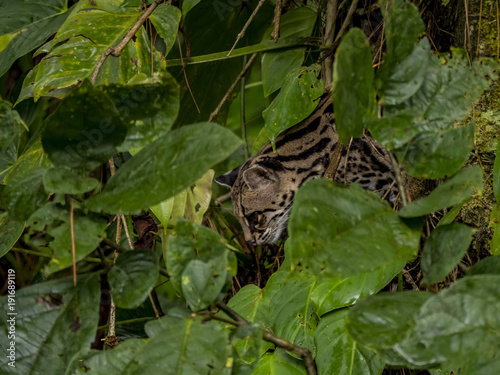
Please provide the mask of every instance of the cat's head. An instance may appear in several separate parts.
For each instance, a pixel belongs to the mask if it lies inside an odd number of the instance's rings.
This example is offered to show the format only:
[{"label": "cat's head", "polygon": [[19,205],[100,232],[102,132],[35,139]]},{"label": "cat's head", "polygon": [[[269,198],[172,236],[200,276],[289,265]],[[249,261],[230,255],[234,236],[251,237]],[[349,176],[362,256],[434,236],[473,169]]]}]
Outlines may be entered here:
[{"label": "cat's head", "polygon": [[282,164],[272,158],[263,156],[257,156],[248,160],[245,164],[230,171],[216,179],[217,183],[231,188],[231,194],[234,214],[240,223],[242,227],[246,241],[254,245],[267,243],[271,244],[276,242],[282,235],[286,228],[296,187],[293,181],[286,178],[286,172]]}]

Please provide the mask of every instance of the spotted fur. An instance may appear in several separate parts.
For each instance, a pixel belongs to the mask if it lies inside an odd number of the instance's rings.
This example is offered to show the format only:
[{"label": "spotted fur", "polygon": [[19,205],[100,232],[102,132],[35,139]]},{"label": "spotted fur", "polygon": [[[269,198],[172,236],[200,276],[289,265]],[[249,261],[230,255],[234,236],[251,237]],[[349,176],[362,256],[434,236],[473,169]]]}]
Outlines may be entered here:
[{"label": "spotted fur", "polygon": [[[264,145],[257,154],[249,159],[242,165],[217,178],[216,182],[231,188],[231,195],[233,206],[233,213],[240,223],[247,241],[252,244],[275,243],[285,231],[293,201],[294,196],[300,186],[309,180],[323,177],[338,142],[338,136],[335,128],[331,102],[326,100],[315,113],[302,122],[291,128],[276,139],[276,153],[269,142]],[[358,183],[368,190],[376,191],[393,205],[397,197],[397,190],[388,154],[368,136],[364,135],[360,138],[352,140],[349,146],[343,148],[335,177],[336,181],[347,184]]]}]

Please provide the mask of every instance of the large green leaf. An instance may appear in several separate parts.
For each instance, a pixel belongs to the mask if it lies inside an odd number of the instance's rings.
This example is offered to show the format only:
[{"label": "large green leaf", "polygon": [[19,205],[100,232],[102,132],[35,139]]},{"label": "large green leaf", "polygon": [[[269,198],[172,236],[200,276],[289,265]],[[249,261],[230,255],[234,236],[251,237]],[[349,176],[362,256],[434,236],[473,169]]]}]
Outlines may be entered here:
[{"label": "large green leaf", "polygon": [[432,284],[440,281],[449,274],[454,267],[460,262],[468,248],[472,239],[472,228],[466,226],[458,223],[451,223],[453,224],[443,225],[435,228],[426,242],[421,257],[421,267],[424,278],[421,282]]},{"label": "large green leaf", "polygon": [[347,308],[328,315],[321,319],[314,336],[317,348],[317,355],[315,359],[319,375],[330,375],[334,374],[343,375],[361,374],[366,375],[380,375],[384,369],[385,363],[376,353],[369,350],[360,345],[351,338],[346,329],[345,322],[348,312]]},{"label": "large green leaf", "polygon": [[16,59],[26,54],[36,48],[41,44],[50,36],[56,32],[67,17],[67,0],[48,0],[41,2],[37,0],[18,0],[14,2],[7,0],[0,0],[0,7],[2,10],[0,14],[0,76],[4,75]]},{"label": "large green leaf", "polygon": [[481,274],[489,274],[500,275],[500,256],[491,256],[481,260],[477,263],[468,271],[466,276],[469,276]]},{"label": "large green leaf", "polygon": [[[33,93],[35,100],[44,95],[56,95],[53,91],[71,86],[86,78],[90,77],[100,58],[108,47],[112,47],[119,43],[143,13],[136,7],[121,7],[123,1],[117,0],[112,1],[96,0],[92,2],[85,1],[77,3],[72,11],[48,47],[48,53],[37,67],[36,76],[24,83],[26,89],[33,80]],[[151,74],[151,54],[146,36],[141,28],[136,36],[136,40],[128,44],[119,58],[109,57],[103,66],[98,76],[97,83],[126,82],[139,73]],[[157,55],[152,58],[158,60]]]},{"label": "large green leaf", "polygon": [[168,133],[177,116],[179,109],[179,86],[170,73],[166,72],[151,78],[143,80],[136,80],[127,84],[113,84],[98,87],[113,103],[123,123],[127,125],[128,131],[124,142],[118,146],[118,151],[129,151],[134,154],[142,148],[158,138]]},{"label": "large green leaf", "polygon": [[420,42],[409,55],[400,61],[398,65],[394,66],[387,80],[383,82],[383,102],[388,105],[393,105],[401,103],[408,99],[418,91],[426,78],[430,59],[431,59],[430,44],[427,38],[423,38]]},{"label": "large green leaf", "polygon": [[[396,213],[374,193],[363,190],[361,186],[356,184],[348,187],[325,180],[313,180],[301,187],[295,197],[288,227],[290,237],[285,245],[285,254],[294,269],[312,274],[317,279],[339,275],[345,277],[374,270],[385,265],[393,265],[398,262],[406,262],[417,254],[420,229],[409,227],[399,219]],[[354,256],[357,262],[352,262]]]},{"label": "large green leaf", "polygon": [[22,234],[25,227],[24,221],[18,221],[9,217],[8,212],[0,213],[0,258],[4,256],[16,243]]},{"label": "large green leaf", "polygon": [[108,274],[108,279],[110,284],[113,300],[118,307],[129,309],[137,308],[147,297],[157,282],[159,274],[158,261],[156,254],[151,251],[133,250],[135,251],[128,251],[119,255],[113,267]]},{"label": "large green leaf", "polygon": [[318,79],[319,71],[319,65],[312,65],[314,66],[295,69],[288,73],[279,94],[268,107],[263,111],[266,133],[273,144],[278,135],[283,131],[297,124],[309,116],[314,110],[318,104],[319,97],[323,94],[324,88],[324,84],[322,80]]},{"label": "large green leaf", "polygon": [[374,80],[374,72],[372,66],[372,56],[370,48],[367,43],[365,35],[360,29],[355,28],[351,30],[343,37],[336,54],[333,77],[334,95],[333,101],[336,120],[336,126],[339,136],[340,141],[345,144],[348,142],[351,137],[359,137],[370,120],[376,117],[376,110]]},{"label": "large green leaf", "polygon": [[230,254],[225,246],[223,238],[208,228],[183,221],[177,224],[175,228],[176,235],[169,237],[166,264],[171,278],[171,282],[178,291],[182,292],[188,303],[193,310],[199,310],[217,302],[223,289],[232,275],[230,269]]},{"label": "large green leaf", "polygon": [[[73,227],[75,243],[75,249],[76,261],[80,260],[96,249],[101,241],[101,237],[105,235],[106,222],[98,217],[84,215],[80,213],[75,213]],[[53,256],[51,260],[44,271],[47,275],[57,271],[71,266],[73,262],[72,249],[71,226],[68,213],[63,223],[56,227],[48,230],[48,234],[54,238],[49,245],[53,252]]]},{"label": "large green leaf", "polygon": [[[264,53],[262,56],[262,83],[264,91],[264,96],[268,96],[281,87],[288,72],[300,67],[305,57],[306,48],[299,49]],[[311,35],[316,19],[316,13],[307,7],[299,7],[289,11],[282,16],[280,23],[280,40],[291,38],[307,37]],[[263,41],[269,40],[271,33],[275,25],[271,25],[264,34]]]},{"label": "large green leaf", "polygon": [[349,315],[350,321],[348,328],[356,341],[375,349],[391,364],[412,367],[430,367],[442,365],[446,368],[454,368],[486,361],[493,359],[497,356],[500,343],[498,332],[500,328],[500,291],[499,287],[500,275],[477,275],[466,277],[455,282],[451,288],[431,296],[421,293],[402,294],[408,298],[402,299],[400,294],[388,294],[371,297],[356,305]]},{"label": "large green leaf", "polygon": [[405,262],[395,262],[397,263],[385,265],[373,271],[351,276],[344,278],[338,275],[334,275],[326,280],[319,283],[314,289],[311,296],[311,300],[314,304],[317,310],[319,316],[336,309],[343,307],[350,306],[360,299],[375,293],[385,286],[404,266]]},{"label": "large green leaf", "polygon": [[47,119],[47,123],[42,135],[42,146],[55,166],[65,166],[83,171],[88,173],[116,153],[116,149],[124,140],[126,133],[126,127],[122,121],[116,108],[110,98],[103,94],[101,90],[93,87],[87,80],[83,85],[69,95],[59,106],[53,115]]},{"label": "large green leaf", "polygon": [[[406,60],[410,59],[409,57],[412,53],[420,35],[425,31],[425,27],[420,17],[418,8],[414,5],[403,0],[384,0],[380,5],[385,21],[386,54],[382,65],[377,74],[377,83],[383,94],[385,88],[391,88],[392,81],[391,76],[397,72],[399,63],[407,64]],[[413,69],[419,67],[412,67]]]},{"label": "large green leaf", "polygon": [[69,363],[80,350],[87,349],[94,340],[99,319],[100,291],[98,274],[79,275],[77,287],[73,287],[73,277],[39,283],[16,291],[14,303],[6,296],[0,298],[0,331],[3,338],[2,345],[7,350],[8,327],[11,327],[9,319],[14,320],[15,336],[15,367],[8,366],[9,358],[5,353],[0,358],[0,364],[2,368],[2,374],[41,374],[64,374]]},{"label": "large green leaf", "polygon": [[469,167],[461,170],[448,180],[441,184],[427,196],[419,199],[405,206],[399,211],[399,215],[403,217],[413,217],[422,216],[460,203],[467,199],[477,191],[480,195],[482,191],[482,170],[478,167]]},{"label": "large green leaf", "polygon": [[272,353],[266,353],[261,359],[256,369],[254,370],[253,375],[267,375],[271,374],[276,375],[306,375],[306,371],[303,365],[303,362],[289,355],[284,349],[279,348]]},{"label": "large green leaf", "polygon": [[201,177],[208,169],[228,156],[241,144],[240,140],[228,130],[216,124],[208,123],[201,123],[180,128],[173,131],[155,141],[148,147],[142,150],[120,168],[117,172],[108,182],[102,193],[93,197],[87,201],[87,207],[92,209],[113,212],[134,212],[154,205],[174,196]]},{"label": "large green leaf", "polygon": [[19,158],[17,160],[5,178],[6,185],[2,193],[2,200],[3,206],[14,219],[25,220],[44,203],[48,196],[43,189],[42,181],[44,173],[50,167],[50,162],[47,156],[43,151],[40,142],[37,142]]},{"label": "large green leaf", "polygon": [[[263,299],[262,289],[253,284],[248,284],[241,289],[228,301],[228,306],[238,313],[241,316],[248,321],[257,324],[260,330],[265,329],[265,322],[267,321],[268,307],[266,303],[268,301]],[[250,352],[253,346],[255,346],[255,339],[251,336],[240,338],[234,342],[234,347],[239,353]],[[264,353],[274,345],[266,341],[259,345],[260,355]],[[262,333],[260,332],[259,340],[262,341]]]},{"label": "large green leaf", "polygon": [[316,313],[314,305],[310,303],[311,295],[316,283],[312,277],[310,277],[280,270],[271,276],[263,292],[263,304],[268,307],[268,312],[265,323],[274,334],[287,340],[299,346],[306,347],[315,355],[316,349],[313,338],[318,322],[318,317]]},{"label": "large green leaf", "polygon": [[17,150],[20,137],[23,131],[26,127],[18,112],[12,109],[12,104],[6,101],[0,100],[0,180],[1,181],[3,177],[15,163],[17,156]]},{"label": "large green leaf", "polygon": [[413,319],[418,313],[422,305],[433,296],[429,292],[406,291],[399,293],[382,293],[375,296],[369,297],[355,304],[349,312],[347,326],[349,332],[355,341],[369,348],[384,352],[388,351],[405,338],[407,332],[413,324]]},{"label": "large green leaf", "polygon": [[452,174],[462,167],[468,158],[468,153],[472,149],[474,140],[474,126],[464,126],[466,127],[455,128],[444,130],[425,132],[419,134],[406,145],[404,149],[394,150],[397,156],[400,164],[404,166],[406,172],[412,176],[433,179],[443,178]]},{"label": "large green leaf", "polygon": [[219,325],[212,322],[206,323],[199,317],[194,314],[186,319],[170,316],[166,316],[158,320],[146,324],[146,332],[150,338],[149,340],[130,339],[111,351],[94,351],[78,362],[78,367],[93,375],[119,375],[126,374],[130,375],[153,374],[177,375],[182,374],[197,374],[201,375],[212,374],[231,375],[232,359],[227,334]]}]

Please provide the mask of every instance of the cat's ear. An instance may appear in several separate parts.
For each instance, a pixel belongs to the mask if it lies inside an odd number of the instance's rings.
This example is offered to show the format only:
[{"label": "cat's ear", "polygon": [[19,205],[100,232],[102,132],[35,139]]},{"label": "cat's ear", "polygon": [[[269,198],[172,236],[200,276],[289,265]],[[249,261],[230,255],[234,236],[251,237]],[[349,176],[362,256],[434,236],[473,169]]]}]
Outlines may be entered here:
[{"label": "cat's ear", "polygon": [[251,190],[255,190],[262,189],[266,187],[271,184],[278,182],[278,178],[276,174],[273,170],[257,164],[255,164],[243,172],[243,178],[244,180]]},{"label": "cat's ear", "polygon": [[215,181],[216,182],[221,185],[227,187],[232,188],[237,177],[241,166],[239,166],[235,168],[216,178]]}]

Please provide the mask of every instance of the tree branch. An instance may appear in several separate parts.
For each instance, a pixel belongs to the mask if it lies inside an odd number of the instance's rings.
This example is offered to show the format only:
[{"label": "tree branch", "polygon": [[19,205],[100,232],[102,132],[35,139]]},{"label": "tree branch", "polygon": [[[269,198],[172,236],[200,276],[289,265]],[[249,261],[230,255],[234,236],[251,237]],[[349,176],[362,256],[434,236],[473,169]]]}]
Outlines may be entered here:
[{"label": "tree branch", "polygon": [[[267,331],[263,331],[263,339],[276,345],[301,357],[304,361],[304,365],[306,369],[308,375],[316,375],[317,373],[316,366],[311,353],[307,348],[301,347],[294,344],[289,341],[275,335]],[[222,302],[217,304],[217,306],[232,319],[235,321],[223,320],[226,322],[238,326],[249,324],[246,320],[233,310],[223,303]]]}]

